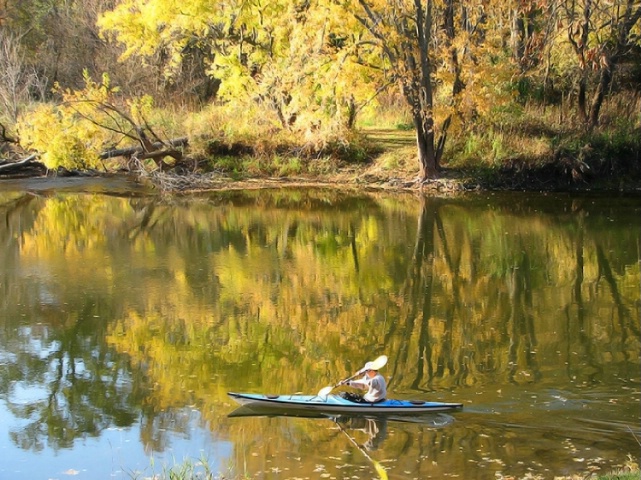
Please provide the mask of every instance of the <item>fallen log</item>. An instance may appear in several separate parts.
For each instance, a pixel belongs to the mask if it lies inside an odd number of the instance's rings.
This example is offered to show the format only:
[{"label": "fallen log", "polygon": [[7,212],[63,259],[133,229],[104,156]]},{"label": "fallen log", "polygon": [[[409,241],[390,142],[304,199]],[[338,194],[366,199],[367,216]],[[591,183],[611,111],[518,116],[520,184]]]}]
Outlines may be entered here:
[{"label": "fallen log", "polygon": [[[163,147],[167,147],[167,144],[160,142],[156,142],[151,144],[152,149],[147,150],[140,146],[120,149],[113,149],[100,153],[100,159],[104,160],[119,157],[126,157],[144,153],[145,155],[156,154],[152,156],[157,156],[162,155],[160,152],[166,151],[174,153],[176,148],[186,146],[188,143],[188,137],[180,137],[182,138],[173,139],[168,142],[169,146],[174,147],[170,150],[159,150]],[[168,152],[167,155],[171,155]]]},{"label": "fallen log", "polygon": [[33,154],[25,158],[16,162],[6,162],[0,163],[0,171],[5,172],[15,170],[21,170],[26,167],[35,166],[33,165],[40,166],[40,163],[35,161],[37,154]]}]

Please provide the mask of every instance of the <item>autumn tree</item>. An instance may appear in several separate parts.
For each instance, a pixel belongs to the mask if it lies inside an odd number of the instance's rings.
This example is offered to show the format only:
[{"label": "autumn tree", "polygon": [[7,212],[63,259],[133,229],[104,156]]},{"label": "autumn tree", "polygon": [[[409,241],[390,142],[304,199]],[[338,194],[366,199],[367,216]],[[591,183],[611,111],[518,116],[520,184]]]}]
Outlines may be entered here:
[{"label": "autumn tree", "polygon": [[[641,45],[638,34],[641,17],[641,3],[630,0],[606,1],[600,0],[563,1],[567,29],[567,38],[572,47],[576,57],[579,72],[578,85],[578,109],[583,122],[590,127],[598,125],[601,108],[611,86],[617,66],[636,46],[637,50]],[[592,83],[594,90],[591,103],[588,99],[588,92]]]},{"label": "autumn tree", "polygon": [[346,47],[355,45],[347,41],[347,37],[359,33],[346,29],[335,5],[331,2],[248,1],[214,2],[199,0],[180,5],[166,0],[125,0],[103,15],[99,23],[106,35],[126,45],[123,58],[137,57],[147,61],[160,54],[166,59],[164,73],[170,79],[183,65],[185,49],[198,45],[201,50],[210,52],[208,58],[210,75],[220,81],[219,98],[232,101],[257,103],[273,114],[279,127],[283,129],[304,128],[331,118],[350,123],[356,103],[364,103],[376,89],[362,64],[353,61]]},{"label": "autumn tree", "polygon": [[[69,169],[92,169],[117,170],[124,166],[133,167],[140,171],[148,169],[144,164],[148,160],[153,160],[153,169],[171,166],[163,160],[167,157],[173,157],[173,166],[182,159],[182,154],[178,147],[186,143],[185,139],[168,140],[162,127],[149,120],[153,105],[152,97],[126,98],[120,97],[118,87],[112,87],[108,75],[104,74],[100,82],[95,81],[84,71],[85,88],[79,90],[63,89],[56,85],[56,94],[62,98],[59,104],[42,104],[29,113],[22,116],[17,125],[21,135],[21,143],[28,149],[39,152],[40,157],[45,166],[50,169],[64,168]],[[138,147],[120,149],[114,148],[124,143],[128,145],[134,141]],[[121,157],[127,159],[128,166],[112,159]]]},{"label": "autumn tree", "polygon": [[516,0],[511,15],[511,43],[514,59],[519,65],[521,72],[526,72],[535,68],[541,64],[552,42],[558,20],[558,2],[554,0],[540,0],[536,1],[522,0]]},{"label": "autumn tree", "polygon": [[507,27],[502,21],[506,17],[503,5],[487,2],[462,2],[455,0],[430,0],[426,2],[405,0],[354,0],[345,3],[346,11],[354,15],[369,32],[390,66],[389,73],[398,84],[411,110],[416,134],[420,176],[422,181],[438,176],[448,131],[454,118],[463,121],[500,102],[502,80],[513,71],[502,50]]},{"label": "autumn tree", "polygon": [[0,120],[6,120],[12,124],[16,122],[21,111],[28,102],[30,96],[37,92],[43,97],[43,83],[39,78],[33,66],[26,62],[24,52],[19,38],[0,29]]},{"label": "autumn tree", "polygon": [[463,123],[499,102],[502,76],[497,70],[512,71],[501,63],[504,31],[502,6],[480,1],[472,3],[446,0],[424,2],[403,0],[387,1],[352,0],[341,2],[322,0],[295,2],[280,0],[270,2],[236,1],[221,3],[201,0],[179,5],[165,0],[124,0],[99,20],[102,30],[125,45],[124,59],[136,56],[149,59],[161,53],[167,60],[166,74],[171,75],[181,64],[186,46],[196,44],[206,46],[212,51],[211,74],[221,81],[219,95],[222,99],[257,102],[273,113],[281,129],[303,129],[331,121],[353,126],[356,112],[387,84],[398,83],[410,108],[416,133],[421,181],[437,176],[448,132],[454,122]]}]

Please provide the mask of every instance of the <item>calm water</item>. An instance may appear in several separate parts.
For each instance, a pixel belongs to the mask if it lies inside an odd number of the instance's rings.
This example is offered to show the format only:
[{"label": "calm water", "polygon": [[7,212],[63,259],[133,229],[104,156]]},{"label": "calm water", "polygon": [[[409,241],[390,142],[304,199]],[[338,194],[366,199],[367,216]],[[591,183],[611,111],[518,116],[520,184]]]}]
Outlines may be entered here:
[{"label": "calm water", "polygon": [[[53,192],[35,183],[0,185],[0,479],[123,479],[151,477],[177,465],[197,465],[202,458],[213,472],[258,479],[378,479],[381,464],[391,479],[461,478],[468,479],[561,475],[609,468],[640,457],[641,427],[640,308],[641,197],[508,194],[439,199],[407,195],[371,195],[312,190],[219,193],[187,198],[159,198],[139,192],[127,196],[128,185],[88,185],[87,180],[61,181]],[[384,370],[391,397],[464,402],[463,412],[419,417],[410,421],[229,416],[236,408],[225,392],[312,393],[349,375],[382,353],[390,357]]]}]

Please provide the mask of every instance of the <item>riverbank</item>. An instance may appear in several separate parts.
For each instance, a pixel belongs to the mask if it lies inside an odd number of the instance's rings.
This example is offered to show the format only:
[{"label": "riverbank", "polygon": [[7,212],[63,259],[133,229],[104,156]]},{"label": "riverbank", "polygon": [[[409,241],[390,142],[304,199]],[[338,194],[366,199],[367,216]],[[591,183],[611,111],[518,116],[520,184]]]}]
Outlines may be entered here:
[{"label": "riverbank", "polygon": [[282,156],[271,153],[256,157],[253,145],[241,144],[211,146],[207,156],[197,155],[189,157],[189,167],[129,171],[122,170],[118,173],[106,173],[95,171],[49,171],[34,158],[19,168],[7,168],[11,164],[19,166],[20,160],[6,161],[0,171],[0,180],[13,180],[38,177],[40,183],[50,183],[53,189],[62,177],[82,178],[99,177],[136,179],[142,185],[167,193],[185,193],[214,190],[302,187],[315,187],[424,192],[430,194],[452,194],[470,191],[494,191],[641,192],[641,161],[639,152],[627,152],[628,158],[604,160],[608,150],[592,150],[580,158],[570,151],[550,153],[535,161],[525,161],[514,158],[498,163],[463,160],[460,155],[444,163],[437,178],[422,181],[417,177],[418,169],[413,132],[399,129],[363,129],[361,161],[349,161],[333,156],[313,160],[292,156]]},{"label": "riverbank", "polygon": [[330,172],[314,174],[269,175],[262,173],[252,177],[245,175],[230,175],[224,171],[188,173],[164,172],[157,171],[132,173],[128,172],[108,173],[93,171],[86,172],[48,171],[43,168],[31,168],[27,174],[0,174],[0,182],[21,185],[30,190],[82,189],[85,184],[91,189],[102,183],[108,188],[107,184],[116,185],[120,191],[124,184],[138,192],[147,191],[181,194],[197,193],[206,191],[245,190],[306,187],[374,191],[394,191],[417,192],[436,195],[449,195],[482,191],[576,192],[628,193],[633,194],[641,193],[641,178],[636,175],[628,175],[621,177],[601,177],[577,182],[571,181],[545,170],[494,171],[459,168],[443,168],[438,178],[422,181],[409,169],[391,171],[382,167],[378,161],[368,165],[346,166],[334,168]]},{"label": "riverbank", "polygon": [[[333,147],[323,155],[300,157],[291,153],[283,155],[280,151],[285,148],[271,146],[272,150],[257,147],[250,142],[213,143],[207,147],[208,157],[201,158],[195,170],[200,173],[175,175],[171,171],[163,174],[155,170],[146,179],[164,191],[194,191],[212,189],[244,189],[313,186],[378,190],[395,190],[418,191],[434,194],[449,194],[470,191],[574,191],[641,192],[641,147],[628,138],[614,149],[611,141],[606,141],[597,135],[579,140],[571,147],[569,137],[564,140],[546,138],[547,149],[543,149],[524,133],[516,134],[510,141],[510,146],[504,145],[500,160],[492,156],[486,151],[495,147],[485,145],[488,140],[480,141],[474,145],[453,143],[452,148],[446,151],[438,177],[421,181],[418,176],[419,167],[416,155],[416,141],[413,131],[395,128],[367,127],[360,130],[342,152]],[[475,151],[474,155],[465,153],[471,149]]]}]

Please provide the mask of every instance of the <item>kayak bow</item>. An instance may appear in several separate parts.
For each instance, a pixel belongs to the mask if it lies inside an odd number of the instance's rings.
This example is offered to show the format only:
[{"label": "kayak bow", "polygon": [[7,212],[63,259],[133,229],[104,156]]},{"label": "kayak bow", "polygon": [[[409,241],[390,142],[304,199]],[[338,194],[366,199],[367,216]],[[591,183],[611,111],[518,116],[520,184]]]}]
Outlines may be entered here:
[{"label": "kayak bow", "polygon": [[300,395],[296,394],[286,395],[271,395],[229,392],[228,395],[240,404],[255,407],[264,407],[275,409],[322,412],[327,413],[352,414],[375,414],[414,415],[418,413],[439,412],[462,409],[462,403],[455,403],[433,402],[417,400],[400,400],[390,399],[375,403],[356,403],[345,399],[338,395],[321,396],[317,395]]}]

